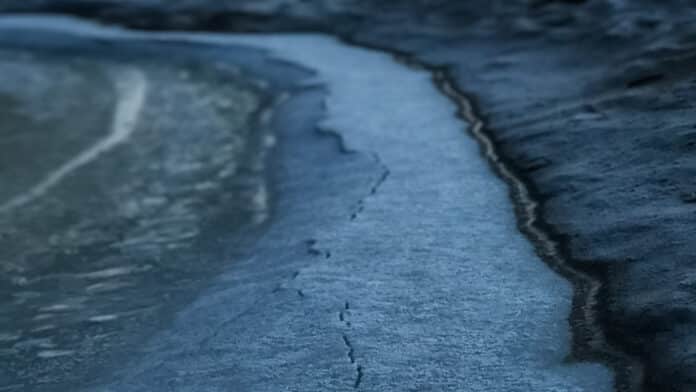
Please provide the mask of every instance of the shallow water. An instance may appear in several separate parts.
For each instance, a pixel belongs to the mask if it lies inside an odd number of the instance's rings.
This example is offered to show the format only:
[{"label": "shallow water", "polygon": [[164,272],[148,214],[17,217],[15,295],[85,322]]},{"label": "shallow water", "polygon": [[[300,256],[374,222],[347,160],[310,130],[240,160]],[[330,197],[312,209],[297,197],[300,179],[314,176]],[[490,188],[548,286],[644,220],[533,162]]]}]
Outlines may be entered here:
[{"label": "shallow water", "polygon": [[[0,151],[0,341],[0,390],[29,390],[60,381],[84,378],[83,372],[122,350],[131,349],[169,317],[180,302],[194,294],[209,277],[232,260],[229,248],[246,233],[269,218],[269,195],[265,162],[273,138],[261,117],[269,94],[233,67],[211,64],[182,49],[180,59],[173,61],[162,53],[137,51],[129,55],[129,45],[102,55],[73,43],[73,51],[58,52],[35,41],[32,48],[3,50],[0,71]],[[50,44],[61,41],[59,34]],[[217,243],[225,241],[225,250]]]}]

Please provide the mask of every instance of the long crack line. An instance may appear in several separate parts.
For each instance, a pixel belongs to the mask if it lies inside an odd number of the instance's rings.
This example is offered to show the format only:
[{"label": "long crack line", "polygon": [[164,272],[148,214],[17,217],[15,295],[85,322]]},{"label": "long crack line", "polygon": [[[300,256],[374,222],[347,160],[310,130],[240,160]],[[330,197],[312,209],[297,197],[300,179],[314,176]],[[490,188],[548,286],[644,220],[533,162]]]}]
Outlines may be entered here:
[{"label": "long crack line", "polygon": [[609,342],[599,321],[600,293],[603,288],[602,280],[574,266],[564,254],[560,240],[556,240],[552,229],[548,227],[539,212],[539,203],[535,200],[529,187],[523,179],[516,175],[511,165],[502,158],[493,137],[471,99],[459,89],[445,66],[432,66],[416,59],[412,54],[397,50],[359,42],[349,37],[340,36],[341,41],[349,45],[391,54],[396,61],[414,69],[429,72],[437,89],[453,102],[457,108],[457,115],[469,125],[468,131],[480,146],[482,153],[496,174],[508,184],[520,230],[533,244],[537,253],[550,268],[571,282],[574,288],[573,303],[569,321],[573,337],[573,350],[572,357],[576,360],[592,360],[601,362],[612,368],[616,374],[615,383],[615,390],[619,392],[632,392],[639,391],[644,377],[643,363],[616,347]]},{"label": "long crack line", "polygon": [[[349,337],[347,333],[343,333],[342,338],[343,342],[346,347],[347,351],[347,356],[351,364],[355,366],[356,375],[355,380],[353,385],[354,389],[358,389],[362,382],[364,375],[364,371],[362,365],[359,364],[356,359],[354,346]],[[350,308],[349,302],[345,302],[344,307],[339,313],[339,321],[343,323],[348,330],[352,325],[348,319]]]}]

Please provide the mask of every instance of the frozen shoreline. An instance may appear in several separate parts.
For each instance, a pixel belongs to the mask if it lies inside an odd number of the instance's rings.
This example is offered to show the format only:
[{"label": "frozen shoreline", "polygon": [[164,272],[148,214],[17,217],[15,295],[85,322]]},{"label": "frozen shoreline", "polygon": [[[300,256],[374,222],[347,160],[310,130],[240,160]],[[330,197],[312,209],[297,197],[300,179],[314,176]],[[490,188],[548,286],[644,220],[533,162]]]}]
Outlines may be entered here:
[{"label": "frozen shoreline", "polygon": [[457,2],[396,1],[386,4],[357,1],[309,0],[305,2],[232,0],[166,1],[132,0],[116,3],[93,0],[11,0],[1,7],[6,12],[45,12],[76,15],[138,29],[237,32],[322,31],[361,45],[399,53],[430,67],[444,67],[456,86],[477,104],[503,160],[522,178],[539,204],[540,223],[561,247],[565,261],[603,283],[594,307],[609,346],[599,344],[582,331],[575,334],[577,355],[583,358],[603,357],[603,346],[627,358],[616,363],[618,390],[690,390],[696,388],[694,344],[694,226],[693,147],[696,143],[693,127],[693,64],[694,7],[680,0],[663,2],[598,0],[587,2],[511,2],[507,1]]},{"label": "frozen shoreline", "polygon": [[[434,87],[428,73],[416,71],[397,63],[388,55],[350,47],[321,36],[200,36],[181,34],[158,34],[159,38],[267,48],[277,57],[318,71],[307,85],[325,85],[329,93],[321,129],[338,134],[358,165],[372,168],[368,171],[329,166],[321,177],[293,178],[302,185],[297,190],[320,186],[319,201],[309,199],[311,206],[279,205],[280,214],[247,260],[231,268],[193,304],[182,311],[171,327],[157,334],[129,366],[113,374],[106,390],[144,391],[164,388],[210,390],[232,385],[238,390],[269,391],[277,388],[394,390],[432,388],[439,390],[529,390],[550,389],[599,391],[612,389],[612,377],[605,367],[592,364],[566,364],[570,343],[567,321],[572,293],[570,284],[546,268],[517,228],[505,185],[493,174],[454,114],[455,106]],[[253,289],[260,268],[284,269],[297,267],[272,293]],[[288,254],[295,254],[299,243],[307,247],[303,255],[281,266]],[[310,162],[295,159],[294,165],[307,167]],[[302,145],[295,145],[296,153],[302,154]]]},{"label": "frozen shoreline", "polygon": [[[192,304],[184,308],[170,327],[156,334],[125,368],[105,370],[106,387],[99,385],[88,390],[155,391],[168,388],[206,390],[235,386],[236,390],[271,391],[280,387],[310,390],[399,390],[408,389],[528,391],[558,388],[564,390],[610,391],[613,377],[601,364],[566,364],[571,347],[567,321],[572,295],[572,286],[547,268],[518,229],[504,183],[493,174],[455,113],[455,106],[433,85],[430,74],[397,63],[388,55],[347,46],[329,37],[314,35],[241,36],[125,33],[62,19],[47,18],[41,29],[73,29],[88,38],[93,35],[112,38],[155,39],[222,45],[240,45],[268,50],[273,58],[317,71],[301,83],[307,91],[299,92],[274,121],[289,147],[279,159],[296,168],[294,174],[280,180],[281,205],[268,233],[248,252],[250,258],[232,266]],[[303,157],[305,145],[282,134],[285,120],[312,103],[326,107],[319,129],[340,138],[342,147],[315,161]],[[23,28],[21,17],[18,24],[0,22],[0,27]],[[315,166],[326,164],[320,176],[311,176]],[[255,282],[264,273],[274,277],[266,282]],[[26,19],[29,26],[44,19]],[[306,189],[322,188],[303,196]],[[337,158],[346,164],[326,162]],[[307,132],[299,124],[295,132]]]}]

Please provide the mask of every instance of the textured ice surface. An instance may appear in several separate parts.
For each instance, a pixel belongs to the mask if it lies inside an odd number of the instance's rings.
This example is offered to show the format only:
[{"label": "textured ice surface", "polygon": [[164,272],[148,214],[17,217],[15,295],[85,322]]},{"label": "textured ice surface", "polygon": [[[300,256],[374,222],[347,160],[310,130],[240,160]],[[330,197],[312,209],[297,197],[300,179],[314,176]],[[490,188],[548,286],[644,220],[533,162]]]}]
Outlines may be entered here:
[{"label": "textured ice surface", "polygon": [[[284,184],[282,191],[300,196],[306,191],[305,202],[279,206],[279,215],[250,258],[233,266],[217,282],[119,371],[114,373],[108,386],[93,388],[98,391],[219,391],[337,390],[404,391],[602,391],[611,389],[612,377],[608,369],[596,364],[574,364],[566,362],[570,340],[567,321],[572,293],[570,285],[547,268],[535,255],[531,246],[517,230],[505,185],[493,175],[454,113],[455,107],[435,89],[428,74],[407,68],[386,55],[350,47],[322,36],[201,36],[164,34],[159,37],[239,44],[269,48],[277,57],[317,70],[313,82],[327,85],[326,116],[320,128],[340,135],[351,154],[337,159],[354,163],[339,167],[326,160],[326,168],[308,167],[300,184]],[[317,94],[295,98],[285,110],[287,132],[292,131],[295,111],[306,108],[297,100],[318,100]],[[275,290],[266,290],[265,274],[296,266]],[[294,159],[303,160],[301,147]]]},{"label": "textured ice surface", "polygon": [[[373,195],[366,195],[363,208],[355,218],[317,235],[317,247],[332,253],[331,263],[318,263],[300,272],[304,302],[315,302],[320,309],[331,303],[347,302],[351,321],[344,334],[350,341],[357,366],[361,366],[365,390],[566,390],[609,391],[612,377],[599,365],[563,363],[569,349],[567,318],[571,295],[570,285],[550,271],[535,255],[530,245],[517,230],[505,185],[495,177],[479,154],[477,144],[464,133],[464,125],[454,115],[455,107],[433,86],[428,73],[415,71],[395,62],[390,56],[343,45],[331,39],[318,36],[262,36],[237,38],[232,41],[271,49],[276,55],[316,70],[330,90],[323,128],[341,134],[348,149],[373,152],[389,175]],[[309,319],[290,324],[279,324],[275,333],[286,333],[301,341],[305,329],[322,321]]]}]

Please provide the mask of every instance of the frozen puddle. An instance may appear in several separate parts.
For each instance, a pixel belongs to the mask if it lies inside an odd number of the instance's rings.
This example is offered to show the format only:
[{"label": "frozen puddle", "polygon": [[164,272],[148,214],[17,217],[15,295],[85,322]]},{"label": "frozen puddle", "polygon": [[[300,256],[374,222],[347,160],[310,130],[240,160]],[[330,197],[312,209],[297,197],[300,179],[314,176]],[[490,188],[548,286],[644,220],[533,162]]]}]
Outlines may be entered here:
[{"label": "frozen puddle", "polygon": [[[274,297],[261,303],[218,292],[215,300],[200,299],[167,330],[153,340],[140,359],[116,374],[109,387],[98,391],[183,390],[210,391],[348,390],[385,391],[611,391],[614,376],[602,364],[569,363],[570,341],[568,321],[572,292],[571,285],[553,272],[534,254],[531,244],[518,232],[506,185],[496,177],[480,155],[476,142],[464,133],[466,125],[455,117],[455,106],[433,86],[430,74],[401,65],[388,55],[344,45],[331,38],[317,35],[216,35],[123,33],[88,25],[89,34],[243,45],[268,49],[276,57],[317,71],[312,82],[327,85],[326,117],[321,128],[341,134],[348,149],[374,155],[384,170],[375,174],[374,191],[367,187],[359,210],[327,228],[317,227],[312,247],[329,255],[299,270],[293,283],[300,295],[293,299]],[[220,326],[190,320],[201,308],[209,307],[208,313],[222,313],[242,300],[254,304]],[[287,257],[281,253],[267,252],[257,257]]]}]

